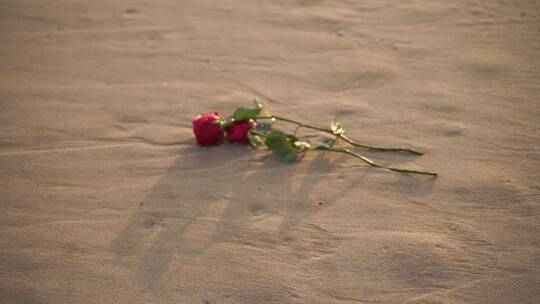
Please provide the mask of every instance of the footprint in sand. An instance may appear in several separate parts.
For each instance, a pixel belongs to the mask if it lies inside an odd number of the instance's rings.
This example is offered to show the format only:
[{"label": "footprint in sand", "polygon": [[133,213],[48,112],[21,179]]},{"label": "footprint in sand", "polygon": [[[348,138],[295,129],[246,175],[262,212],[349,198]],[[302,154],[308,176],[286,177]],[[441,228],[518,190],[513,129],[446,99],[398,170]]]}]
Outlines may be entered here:
[{"label": "footprint in sand", "polygon": [[126,9],[124,13],[126,14],[124,15],[135,15],[139,13],[139,11],[137,9],[133,8],[130,8]]}]

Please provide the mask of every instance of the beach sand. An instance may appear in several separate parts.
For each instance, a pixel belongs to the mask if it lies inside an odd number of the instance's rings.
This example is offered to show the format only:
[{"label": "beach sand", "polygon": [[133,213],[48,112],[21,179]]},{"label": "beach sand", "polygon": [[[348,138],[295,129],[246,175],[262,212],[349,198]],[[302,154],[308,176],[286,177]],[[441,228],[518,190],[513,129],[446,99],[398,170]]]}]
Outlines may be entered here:
[{"label": "beach sand", "polygon": [[[350,1],[283,0],[275,1],[205,0],[159,1],[0,1],[0,303],[529,303],[540,302],[540,3],[536,1]],[[369,144],[413,147],[426,152],[424,157],[357,150],[383,163],[409,168],[435,170],[441,175],[435,179],[375,169],[347,156],[311,152],[294,164],[281,163],[267,151],[229,143],[205,149],[195,145],[190,119],[202,112],[217,111],[227,116],[240,106],[249,105],[256,94],[274,113],[326,127],[338,115],[350,137]]]}]

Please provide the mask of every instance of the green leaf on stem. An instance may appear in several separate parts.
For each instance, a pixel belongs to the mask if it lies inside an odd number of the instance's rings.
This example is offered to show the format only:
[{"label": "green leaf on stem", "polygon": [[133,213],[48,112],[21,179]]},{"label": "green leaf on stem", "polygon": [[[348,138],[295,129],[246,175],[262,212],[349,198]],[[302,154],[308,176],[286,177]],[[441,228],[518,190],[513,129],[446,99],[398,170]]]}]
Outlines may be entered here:
[{"label": "green leaf on stem", "polygon": [[344,133],[344,130],[341,125],[341,120],[340,122],[339,118],[335,118],[333,122],[331,124],[331,129],[334,135],[340,135]]},{"label": "green leaf on stem", "polygon": [[235,121],[239,121],[253,119],[257,117],[261,111],[262,107],[263,107],[261,103],[256,99],[254,99],[254,105],[250,107],[241,107],[237,109],[234,113],[232,117]]},{"label": "green leaf on stem", "polygon": [[335,142],[336,141],[332,139],[328,139],[326,140],[325,140],[321,143],[313,148],[315,149],[313,150],[328,150],[332,148]]},{"label": "green leaf on stem", "polygon": [[279,156],[282,161],[289,162],[296,160],[301,149],[294,144],[299,140],[295,136],[287,134],[283,132],[274,130],[266,136],[265,144],[275,155]]},{"label": "green leaf on stem", "polygon": [[280,157],[280,160],[286,162],[291,162],[296,160],[299,152],[295,150],[290,150],[290,151]]},{"label": "green leaf on stem", "polygon": [[234,112],[233,117],[234,121],[239,121],[253,119],[259,114],[260,110],[261,109],[256,108],[246,107],[240,107]]}]

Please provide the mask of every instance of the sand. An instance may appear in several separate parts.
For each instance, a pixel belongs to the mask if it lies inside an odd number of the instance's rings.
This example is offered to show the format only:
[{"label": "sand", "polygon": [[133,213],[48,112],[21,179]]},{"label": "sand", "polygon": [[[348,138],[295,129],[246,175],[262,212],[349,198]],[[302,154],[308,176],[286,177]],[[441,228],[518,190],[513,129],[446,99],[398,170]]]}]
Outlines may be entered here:
[{"label": "sand", "polygon": [[[538,303],[540,296],[540,7],[539,1],[344,1],[286,0],[272,1],[208,0],[156,1],[10,1],[0,1],[0,303]],[[407,145],[426,151],[424,157],[361,151],[379,161],[398,166],[439,171],[440,177],[433,179],[370,168],[347,156],[311,153],[295,164],[283,164],[265,150],[253,151],[242,145],[225,144],[214,148],[197,147],[191,129],[191,117],[210,110],[229,115],[236,107],[249,104],[253,95],[259,95],[275,113],[325,126],[338,115],[350,136],[368,144]]]}]

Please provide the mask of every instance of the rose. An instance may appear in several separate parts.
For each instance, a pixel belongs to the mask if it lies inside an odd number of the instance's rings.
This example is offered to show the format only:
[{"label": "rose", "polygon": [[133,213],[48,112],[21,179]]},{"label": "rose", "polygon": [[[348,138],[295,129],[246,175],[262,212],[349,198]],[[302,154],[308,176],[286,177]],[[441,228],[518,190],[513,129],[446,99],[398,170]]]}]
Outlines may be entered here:
[{"label": "rose", "polygon": [[226,129],[227,137],[230,141],[235,142],[247,143],[249,142],[248,133],[250,127],[255,125],[255,122],[251,123],[247,120],[243,120],[241,121],[236,121],[230,124]]},{"label": "rose", "polygon": [[223,132],[218,122],[221,119],[218,112],[211,112],[209,113],[204,113],[199,115],[192,120],[193,130],[196,137],[197,143],[202,146],[207,146],[221,143],[223,136]]},{"label": "rose", "polygon": [[[423,174],[437,177],[437,172],[424,171],[393,167],[377,163],[362,155],[352,151],[346,144],[356,147],[380,151],[398,151],[421,155],[422,153],[410,148],[390,148],[372,146],[357,142],[346,136],[339,120],[335,120],[330,124],[330,128],[326,128],[303,123],[292,119],[275,116],[255,98],[253,106],[237,108],[231,116],[224,119],[216,112],[200,114],[192,121],[194,133],[199,145],[204,146],[221,143],[225,134],[231,142],[249,143],[254,147],[264,146],[279,157],[283,161],[295,161],[311,151],[322,151],[346,154],[356,158],[374,167],[387,169],[393,171],[407,173]],[[312,144],[308,141],[299,139],[296,135],[300,128],[312,129],[330,134],[333,139],[328,139],[318,144]],[[291,123],[297,126],[293,135],[274,129],[274,125],[276,121]],[[257,124],[255,120],[264,121]],[[336,141],[339,142],[339,146],[335,146]],[[270,119],[270,123],[263,122]]]}]

